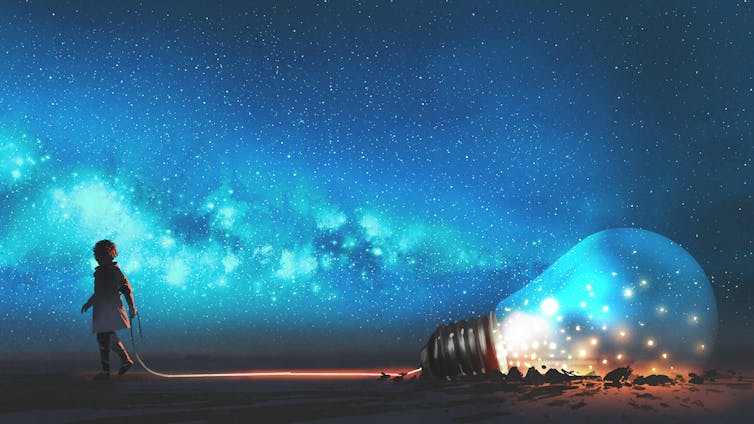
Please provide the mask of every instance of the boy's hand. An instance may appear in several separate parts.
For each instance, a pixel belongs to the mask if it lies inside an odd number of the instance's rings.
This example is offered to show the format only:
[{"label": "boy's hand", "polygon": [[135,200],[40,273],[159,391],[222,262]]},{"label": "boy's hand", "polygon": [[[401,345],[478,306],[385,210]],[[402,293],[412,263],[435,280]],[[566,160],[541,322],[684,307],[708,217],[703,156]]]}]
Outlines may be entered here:
[{"label": "boy's hand", "polygon": [[88,311],[88,309],[92,306],[87,303],[86,303],[82,306],[81,311],[82,314]]},{"label": "boy's hand", "polygon": [[137,315],[137,311],[135,307],[130,309],[129,314],[130,318],[132,318],[132,319]]}]

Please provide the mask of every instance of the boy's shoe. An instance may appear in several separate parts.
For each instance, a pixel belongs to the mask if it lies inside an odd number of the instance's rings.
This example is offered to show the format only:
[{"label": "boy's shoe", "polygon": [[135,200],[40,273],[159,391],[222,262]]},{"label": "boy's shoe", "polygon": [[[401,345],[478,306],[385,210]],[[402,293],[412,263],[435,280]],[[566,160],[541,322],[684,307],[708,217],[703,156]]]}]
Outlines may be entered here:
[{"label": "boy's shoe", "polygon": [[93,377],[93,380],[109,380],[110,376],[110,374],[109,373],[101,372],[99,373]]},{"label": "boy's shoe", "polygon": [[118,375],[121,376],[127,372],[134,364],[134,362],[130,360],[129,361],[122,364],[118,372]]}]

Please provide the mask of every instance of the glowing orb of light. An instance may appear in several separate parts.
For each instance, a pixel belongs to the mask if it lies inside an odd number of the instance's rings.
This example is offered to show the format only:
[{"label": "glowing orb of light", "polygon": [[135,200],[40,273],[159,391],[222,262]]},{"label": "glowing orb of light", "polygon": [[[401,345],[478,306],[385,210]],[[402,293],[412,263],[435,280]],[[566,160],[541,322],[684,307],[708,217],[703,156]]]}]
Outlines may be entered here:
[{"label": "glowing orb of light", "polygon": [[551,297],[545,299],[541,304],[540,308],[542,313],[546,316],[551,316],[557,313],[559,305],[556,299]]}]

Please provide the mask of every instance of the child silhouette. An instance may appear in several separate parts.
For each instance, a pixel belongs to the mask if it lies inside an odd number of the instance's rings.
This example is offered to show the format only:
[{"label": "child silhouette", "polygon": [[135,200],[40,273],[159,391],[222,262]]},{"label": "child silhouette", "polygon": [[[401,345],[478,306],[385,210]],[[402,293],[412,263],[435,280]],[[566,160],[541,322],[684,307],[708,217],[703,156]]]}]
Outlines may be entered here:
[{"label": "child silhouette", "polygon": [[[137,312],[130,283],[117,264],[113,260],[118,254],[116,244],[109,240],[101,240],[95,244],[93,250],[94,256],[99,265],[95,268],[94,277],[94,292],[81,309],[82,314],[93,306],[92,332],[96,334],[99,347],[102,371],[93,378],[97,380],[110,379],[109,349],[111,349],[121,358],[121,366],[117,375],[122,375],[134,364],[115,331],[131,327],[129,318],[135,317]],[[121,297],[121,293],[125,296],[129,309],[129,313],[127,316]]]}]

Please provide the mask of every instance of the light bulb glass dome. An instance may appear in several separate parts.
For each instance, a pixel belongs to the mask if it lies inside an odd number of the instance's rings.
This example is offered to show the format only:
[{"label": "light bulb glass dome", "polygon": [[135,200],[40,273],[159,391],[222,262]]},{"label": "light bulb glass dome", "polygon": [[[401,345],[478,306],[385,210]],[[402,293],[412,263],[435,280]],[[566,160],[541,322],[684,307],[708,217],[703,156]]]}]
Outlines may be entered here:
[{"label": "light bulb glass dome", "polygon": [[494,312],[499,324],[492,326],[492,339],[500,370],[506,372],[510,366],[524,367],[544,365],[551,368],[571,370],[581,373],[609,371],[619,366],[629,365],[639,373],[668,373],[700,366],[711,352],[717,329],[717,310],[711,286],[701,267],[684,248],[659,234],[640,229],[622,228],[607,230],[591,235],[576,245],[527,286],[500,302]]}]

